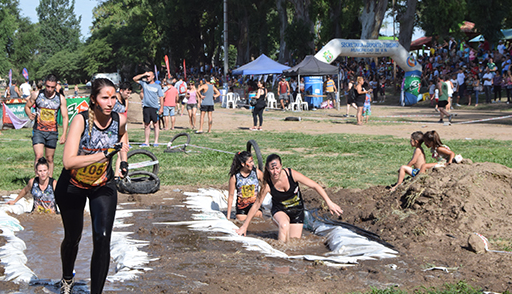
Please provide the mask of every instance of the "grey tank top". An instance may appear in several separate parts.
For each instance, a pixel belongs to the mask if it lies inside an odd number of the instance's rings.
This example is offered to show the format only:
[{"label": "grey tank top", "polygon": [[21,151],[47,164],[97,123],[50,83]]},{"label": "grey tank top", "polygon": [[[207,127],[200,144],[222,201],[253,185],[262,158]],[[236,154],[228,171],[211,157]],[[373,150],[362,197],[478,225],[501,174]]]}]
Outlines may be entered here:
[{"label": "grey tank top", "polygon": [[203,100],[202,105],[209,106],[213,106],[214,104],[213,95],[214,91],[213,88],[214,86],[210,84],[207,84],[208,89],[205,93],[204,95],[205,97]]}]

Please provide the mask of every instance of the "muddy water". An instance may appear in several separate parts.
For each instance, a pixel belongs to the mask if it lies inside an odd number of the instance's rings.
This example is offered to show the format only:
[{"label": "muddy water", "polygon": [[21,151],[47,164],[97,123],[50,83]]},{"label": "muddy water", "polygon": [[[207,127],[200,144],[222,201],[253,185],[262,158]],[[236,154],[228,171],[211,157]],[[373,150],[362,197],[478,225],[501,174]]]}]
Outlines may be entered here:
[{"label": "muddy water", "polygon": [[[17,233],[16,236],[24,241],[27,248],[24,252],[27,258],[27,266],[36,274],[39,279],[60,279],[62,275],[62,271],[60,255],[60,246],[64,233],[60,216],[56,215],[32,214],[25,214],[18,218],[24,230]],[[84,226],[78,254],[75,265],[76,277],[80,280],[88,280],[90,277],[90,260],[92,253],[92,231],[90,218],[87,214],[84,218]],[[113,275],[115,266],[111,263],[110,268],[109,275]]]}]

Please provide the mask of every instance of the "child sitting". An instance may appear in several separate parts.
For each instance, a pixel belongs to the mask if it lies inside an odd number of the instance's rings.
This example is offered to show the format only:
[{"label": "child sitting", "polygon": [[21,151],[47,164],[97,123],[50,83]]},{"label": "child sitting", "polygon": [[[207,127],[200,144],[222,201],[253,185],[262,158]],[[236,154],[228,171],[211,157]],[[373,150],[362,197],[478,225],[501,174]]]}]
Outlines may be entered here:
[{"label": "child sitting", "polygon": [[420,169],[420,173],[425,172],[427,169],[439,167],[443,167],[447,164],[452,163],[455,156],[455,152],[451,151],[449,147],[445,145],[441,142],[439,134],[435,131],[430,131],[425,133],[423,137],[424,142],[427,147],[429,147],[432,154],[432,158],[436,159],[438,161],[434,163],[425,163]]},{"label": "child sitting", "polygon": [[398,172],[398,180],[396,184],[391,188],[391,192],[395,191],[398,185],[400,185],[403,181],[406,173],[411,176],[414,177],[419,173],[421,168],[426,162],[424,151],[421,145],[422,145],[424,136],[422,132],[418,131],[412,133],[410,141],[411,146],[415,148],[412,158],[407,165],[401,166]]}]

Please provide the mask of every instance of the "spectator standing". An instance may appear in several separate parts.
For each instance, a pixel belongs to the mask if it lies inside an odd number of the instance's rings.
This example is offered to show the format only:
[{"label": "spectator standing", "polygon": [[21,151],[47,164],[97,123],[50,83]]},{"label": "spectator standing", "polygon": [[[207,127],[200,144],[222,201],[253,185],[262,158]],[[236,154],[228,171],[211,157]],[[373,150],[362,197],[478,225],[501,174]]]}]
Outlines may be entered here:
[{"label": "spectator standing", "polygon": [[215,80],[209,80],[209,76],[205,76],[205,84],[199,87],[198,92],[201,94],[202,100],[200,108],[201,113],[200,120],[200,128],[195,133],[203,133],[204,119],[206,113],[208,113],[208,133],[210,133],[212,128],[213,120],[212,116],[214,109],[214,99],[220,96],[220,93],[216,87],[211,83]]},{"label": "spectator standing", "polygon": [[[496,72],[493,79],[493,84],[494,98],[494,102],[492,103],[501,102],[502,95],[501,90],[502,90],[503,78],[498,70]],[[499,96],[499,101],[497,101],[497,100]]]},{"label": "spectator standing", "polygon": [[[176,109],[179,114],[183,115],[183,113],[186,102],[184,104],[183,100],[185,99],[187,92],[187,83],[180,77],[178,81],[178,82],[175,83],[174,86],[178,91],[178,100],[177,107]],[[180,104],[181,106],[181,111],[180,108]]]},{"label": "spectator standing", "polygon": [[335,107],[336,95],[337,89],[335,83],[332,78],[331,76],[327,76],[327,79],[325,83],[325,88],[328,104],[329,105],[331,105],[332,102],[332,106]]},{"label": "spectator standing", "polygon": [[458,103],[460,102],[460,98],[465,96],[464,95],[466,94],[465,75],[462,68],[460,68],[458,73],[457,76],[457,82],[458,90],[457,101],[455,105],[459,107],[462,106]]},{"label": "spectator standing", "polygon": [[164,121],[164,130],[169,130],[169,116],[171,121],[171,130],[174,130],[175,122],[175,110],[177,105],[178,97],[178,91],[172,84],[171,79],[166,79],[166,86],[164,89],[164,109],[163,113]]},{"label": "spectator standing", "polygon": [[13,99],[20,98],[22,95],[17,85],[17,81],[16,80],[12,80],[12,84],[9,88],[10,95],[10,99]]},{"label": "spectator standing", "polygon": [[28,80],[25,80],[25,84],[24,82],[21,86],[20,84],[21,97],[24,98],[24,99],[29,97],[30,96],[32,87],[30,85]]},{"label": "spectator standing", "polygon": [[[154,78],[154,72],[150,71],[134,76],[133,80],[142,86],[143,95],[142,99],[143,109],[143,116],[145,141],[140,147],[149,147],[149,141],[151,126],[153,124],[155,135],[155,140],[153,146],[158,148],[159,128],[158,122],[159,116],[163,114],[163,94],[161,86],[155,83]],[[147,78],[147,82],[142,80],[143,76]]]},{"label": "spectator standing", "polygon": [[285,111],[285,103],[286,105],[289,103],[290,87],[289,83],[286,81],[284,77],[281,77],[281,79],[278,85],[279,96],[278,97],[279,100],[283,111]]},{"label": "spectator standing", "polygon": [[483,83],[486,97],[486,103],[491,103],[491,91],[493,83],[493,76],[491,72],[490,71],[489,67],[486,67],[485,72],[482,79],[483,79]]}]

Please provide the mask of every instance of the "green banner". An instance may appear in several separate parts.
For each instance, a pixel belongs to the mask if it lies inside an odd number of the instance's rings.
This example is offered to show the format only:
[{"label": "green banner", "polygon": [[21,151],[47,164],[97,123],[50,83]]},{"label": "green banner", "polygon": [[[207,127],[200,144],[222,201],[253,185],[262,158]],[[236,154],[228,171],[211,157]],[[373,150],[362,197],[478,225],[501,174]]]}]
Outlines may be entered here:
[{"label": "green banner", "polygon": [[[75,97],[66,99],[66,101],[68,112],[69,121],[68,125],[70,124],[75,115],[79,113],[88,109],[89,96],[81,96],[79,97]],[[60,112],[59,112],[58,116],[57,121],[59,125],[62,125],[62,116]]]}]

